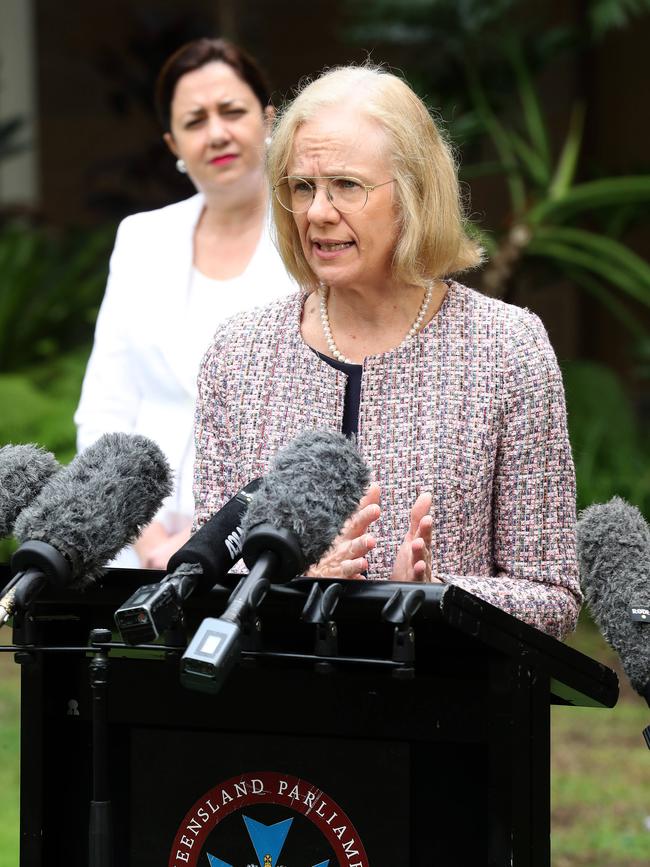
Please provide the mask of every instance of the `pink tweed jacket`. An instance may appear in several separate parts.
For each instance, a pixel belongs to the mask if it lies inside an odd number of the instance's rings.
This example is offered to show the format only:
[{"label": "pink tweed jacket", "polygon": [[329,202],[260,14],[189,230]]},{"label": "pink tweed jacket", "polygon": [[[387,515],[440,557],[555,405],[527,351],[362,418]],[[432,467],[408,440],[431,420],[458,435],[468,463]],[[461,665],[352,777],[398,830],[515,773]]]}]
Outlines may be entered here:
[{"label": "pink tweed jacket", "polygon": [[[408,528],[410,506],[422,490],[433,494],[432,570],[445,582],[456,584],[543,630],[560,638],[574,627],[581,601],[575,547],[575,487],[561,375],[541,320],[529,312],[482,295],[451,280],[440,311],[420,333],[391,352],[366,358],[363,369],[357,444],[382,492],[382,518],[373,526],[378,545],[369,558],[369,579],[388,580],[396,552]],[[302,430],[320,428],[341,429],[346,375],[323,362],[304,342],[299,329],[305,294],[297,293],[263,308],[238,315],[220,326],[200,368],[196,414],[195,527],[199,527],[245,484],[267,472],[273,454]]]}]

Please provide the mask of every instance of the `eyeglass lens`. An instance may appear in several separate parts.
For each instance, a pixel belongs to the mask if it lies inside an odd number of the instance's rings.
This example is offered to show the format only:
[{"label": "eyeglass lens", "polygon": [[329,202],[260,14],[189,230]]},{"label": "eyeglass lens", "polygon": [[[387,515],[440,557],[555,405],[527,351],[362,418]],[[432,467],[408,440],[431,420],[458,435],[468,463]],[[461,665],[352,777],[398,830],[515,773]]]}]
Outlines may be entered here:
[{"label": "eyeglass lens", "polygon": [[[361,209],[365,206],[367,199],[367,191],[364,185],[356,179],[345,177],[335,177],[328,180],[325,186],[329,200],[337,210],[348,213]],[[302,178],[290,177],[279,182],[275,189],[276,195],[282,206],[295,213],[301,213],[307,211],[311,205],[314,198],[317,185],[313,182]]]}]

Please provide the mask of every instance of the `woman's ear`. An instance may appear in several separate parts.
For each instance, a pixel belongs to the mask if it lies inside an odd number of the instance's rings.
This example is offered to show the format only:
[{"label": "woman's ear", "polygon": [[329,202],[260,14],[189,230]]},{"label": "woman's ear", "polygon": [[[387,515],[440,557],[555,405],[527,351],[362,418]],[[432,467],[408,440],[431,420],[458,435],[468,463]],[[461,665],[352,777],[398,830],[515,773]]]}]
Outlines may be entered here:
[{"label": "woman's ear", "polygon": [[178,150],[174,140],[173,135],[169,132],[165,132],[163,135],[163,139],[165,143],[171,152],[175,157],[179,156]]}]

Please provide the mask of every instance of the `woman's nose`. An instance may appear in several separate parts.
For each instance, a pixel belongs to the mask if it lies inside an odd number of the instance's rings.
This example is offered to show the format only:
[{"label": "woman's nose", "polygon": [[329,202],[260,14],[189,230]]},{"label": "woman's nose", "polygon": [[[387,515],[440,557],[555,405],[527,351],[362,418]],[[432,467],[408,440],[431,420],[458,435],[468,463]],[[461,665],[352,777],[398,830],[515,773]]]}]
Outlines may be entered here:
[{"label": "woman's nose", "polygon": [[210,144],[218,146],[222,145],[230,140],[230,136],[227,125],[223,121],[218,115],[212,115],[209,117],[208,128],[208,132]]},{"label": "woman's nose", "polygon": [[325,186],[321,185],[316,185],[313,198],[307,212],[309,221],[320,223],[324,222],[336,222],[339,218],[339,213],[330,200]]}]

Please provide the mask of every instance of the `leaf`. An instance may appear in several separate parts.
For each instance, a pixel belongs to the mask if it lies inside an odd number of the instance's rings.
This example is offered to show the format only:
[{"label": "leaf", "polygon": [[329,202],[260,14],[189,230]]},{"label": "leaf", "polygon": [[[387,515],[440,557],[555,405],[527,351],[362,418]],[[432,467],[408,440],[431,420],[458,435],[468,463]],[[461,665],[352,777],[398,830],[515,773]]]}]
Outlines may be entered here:
[{"label": "leaf", "polygon": [[547,242],[572,245],[581,248],[601,261],[607,259],[609,264],[628,273],[650,292],[650,265],[643,259],[627,247],[618,241],[603,235],[572,227],[556,226],[558,227],[540,227],[535,233],[534,238]]},{"label": "leaf", "polygon": [[492,110],[487,99],[476,70],[470,59],[466,58],[465,65],[469,91],[477,113],[481,119],[496,149],[506,174],[514,214],[518,215],[524,213],[526,197],[525,189],[517,167],[517,163],[510,138]]},{"label": "leaf", "polygon": [[548,221],[557,222],[594,209],[631,203],[641,203],[650,201],[650,174],[637,176],[625,176],[617,178],[607,178],[590,181],[574,186],[560,199],[554,200],[548,199],[535,205],[527,214],[527,221],[533,226]]},{"label": "leaf", "polygon": [[650,11],[650,0],[592,0],[588,7],[588,14],[593,36],[597,39],[601,38],[611,30],[624,28],[628,25],[633,17],[640,16]]},{"label": "leaf", "polygon": [[635,277],[620,269],[616,265],[602,260],[584,251],[570,245],[533,238],[526,249],[528,254],[541,256],[556,261],[564,270],[566,265],[575,266],[592,272],[616,286],[626,294],[650,308],[650,291],[640,286]]},{"label": "leaf", "polygon": [[535,89],[519,43],[511,36],[506,42],[506,49],[514,71],[520,100],[522,105],[524,119],[530,139],[538,159],[544,167],[546,176],[550,175],[551,158],[547,131],[539,100]]},{"label": "leaf", "polygon": [[550,182],[550,170],[548,165],[544,158],[513,130],[507,130],[509,136],[512,144],[512,148],[523,164],[533,182],[545,190]]},{"label": "leaf", "polygon": [[550,186],[549,193],[550,199],[558,199],[566,195],[573,182],[581,147],[584,126],[585,108],[581,103],[573,106],[569,126],[569,130],[561,152],[553,179]]},{"label": "leaf", "polygon": [[614,291],[599,281],[587,272],[577,268],[568,267],[565,272],[572,281],[586,290],[594,297],[627,329],[641,347],[648,339],[648,333],[637,316],[628,309]]}]

